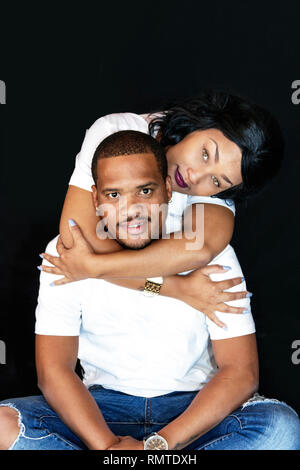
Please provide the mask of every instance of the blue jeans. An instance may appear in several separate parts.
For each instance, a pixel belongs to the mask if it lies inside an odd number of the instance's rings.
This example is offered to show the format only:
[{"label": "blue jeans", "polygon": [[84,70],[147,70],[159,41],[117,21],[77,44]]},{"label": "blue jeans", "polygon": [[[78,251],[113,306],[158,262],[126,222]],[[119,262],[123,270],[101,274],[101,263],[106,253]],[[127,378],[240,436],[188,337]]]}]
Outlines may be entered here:
[{"label": "blue jeans", "polygon": [[[284,403],[275,400],[267,399],[256,394],[252,399],[226,417],[221,423],[188,446],[184,450],[282,450],[300,450],[300,421],[295,411]],[[129,395],[118,391],[106,389],[96,384],[89,389],[100,409],[110,429],[117,435],[129,435],[137,439],[141,440],[152,432],[158,431],[182,413],[196,396],[197,392],[174,392],[152,398],[147,398]],[[10,406],[19,412],[20,433],[10,449],[15,450],[33,449],[38,450],[83,450],[87,449],[77,436],[66,426],[41,395],[2,401],[0,406]]]}]

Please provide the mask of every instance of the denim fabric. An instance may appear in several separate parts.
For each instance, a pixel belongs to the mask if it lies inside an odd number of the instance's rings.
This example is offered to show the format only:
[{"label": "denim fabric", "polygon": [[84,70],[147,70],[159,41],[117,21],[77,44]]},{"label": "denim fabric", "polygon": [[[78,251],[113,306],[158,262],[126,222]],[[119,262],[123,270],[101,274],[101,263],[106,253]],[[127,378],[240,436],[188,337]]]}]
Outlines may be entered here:
[{"label": "denim fabric", "polygon": [[[290,450],[300,450],[300,421],[295,411],[284,403],[275,400],[267,399],[256,394],[252,399],[226,417],[220,424],[185,448],[185,450]],[[110,429],[117,435],[130,435],[136,439],[141,440],[152,432],[158,431],[182,413],[196,396],[197,392],[175,392],[151,398],[139,397],[108,389],[97,385],[90,388],[90,392],[96,401]],[[34,449],[39,450],[83,450],[87,448],[80,440],[60,419],[47,403],[42,395],[1,401],[0,406],[10,406],[19,412],[20,433],[10,448],[12,450]]]}]

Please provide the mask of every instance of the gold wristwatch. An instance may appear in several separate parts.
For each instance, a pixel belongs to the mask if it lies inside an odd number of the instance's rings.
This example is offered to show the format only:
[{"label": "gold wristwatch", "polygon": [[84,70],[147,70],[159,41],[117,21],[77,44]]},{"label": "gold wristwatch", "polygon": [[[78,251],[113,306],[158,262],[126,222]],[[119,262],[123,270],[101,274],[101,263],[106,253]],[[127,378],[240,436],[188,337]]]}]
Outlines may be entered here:
[{"label": "gold wristwatch", "polygon": [[161,287],[163,284],[163,277],[156,277],[152,278],[146,278],[146,280],[143,293],[145,296],[149,296],[153,297],[154,296],[159,295]]}]

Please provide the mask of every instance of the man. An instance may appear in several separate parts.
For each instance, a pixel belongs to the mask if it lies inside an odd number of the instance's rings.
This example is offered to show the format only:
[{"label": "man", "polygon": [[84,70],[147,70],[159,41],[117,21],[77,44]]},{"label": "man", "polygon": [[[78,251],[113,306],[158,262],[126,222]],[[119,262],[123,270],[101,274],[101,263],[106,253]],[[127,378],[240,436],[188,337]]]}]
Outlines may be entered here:
[{"label": "man", "polygon": [[[300,449],[300,424],[296,413],[285,404],[256,395],[251,399],[258,386],[258,364],[253,320],[250,311],[242,315],[230,315],[226,318],[227,330],[218,328],[200,312],[180,301],[158,295],[150,299],[138,291],[124,288],[102,280],[90,279],[53,288],[49,285],[55,276],[42,271],[37,311],[36,334],[36,358],[39,386],[44,396],[6,400],[0,404],[0,449],[111,449]],[[162,233],[165,220],[158,207],[169,201],[171,194],[170,184],[164,169],[164,154],[158,143],[148,135],[132,131],[125,131],[110,136],[101,143],[93,163],[96,169],[93,195],[95,208],[104,203],[115,210],[107,210],[107,227],[114,226],[116,239],[127,248],[140,249],[149,244],[153,233]],[[241,275],[241,269],[230,246],[218,258],[219,263],[232,265],[232,274]],[[74,371],[78,356],[84,369],[83,383]],[[47,247],[48,252],[55,255],[57,237]],[[249,298],[239,300],[241,306],[249,306]]]}]

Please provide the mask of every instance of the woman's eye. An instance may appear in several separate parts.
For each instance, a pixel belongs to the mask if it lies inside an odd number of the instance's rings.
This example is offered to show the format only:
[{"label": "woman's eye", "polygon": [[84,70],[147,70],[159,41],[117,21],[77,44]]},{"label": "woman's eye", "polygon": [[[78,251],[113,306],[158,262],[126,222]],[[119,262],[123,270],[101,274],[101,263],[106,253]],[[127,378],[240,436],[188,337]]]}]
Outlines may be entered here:
[{"label": "woman's eye", "polygon": [[211,176],[213,182],[215,186],[219,187],[220,185],[219,181],[218,180],[215,176]]},{"label": "woman's eye", "polygon": [[209,157],[208,153],[206,149],[203,149],[203,153],[202,154],[204,161],[206,161],[210,158]]},{"label": "woman's eye", "polygon": [[119,194],[118,192],[112,192],[114,193],[110,193],[108,194],[109,198],[116,199]]}]

